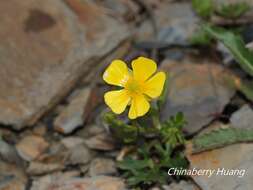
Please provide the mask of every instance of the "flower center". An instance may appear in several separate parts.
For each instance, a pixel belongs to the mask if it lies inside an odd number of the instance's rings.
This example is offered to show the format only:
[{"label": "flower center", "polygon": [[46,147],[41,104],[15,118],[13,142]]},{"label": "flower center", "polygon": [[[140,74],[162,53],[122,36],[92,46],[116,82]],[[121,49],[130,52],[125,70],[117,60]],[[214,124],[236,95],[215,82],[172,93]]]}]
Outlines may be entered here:
[{"label": "flower center", "polygon": [[133,79],[130,79],[127,83],[125,87],[130,93],[135,93],[133,94],[140,93],[141,93],[141,84],[137,81]]}]

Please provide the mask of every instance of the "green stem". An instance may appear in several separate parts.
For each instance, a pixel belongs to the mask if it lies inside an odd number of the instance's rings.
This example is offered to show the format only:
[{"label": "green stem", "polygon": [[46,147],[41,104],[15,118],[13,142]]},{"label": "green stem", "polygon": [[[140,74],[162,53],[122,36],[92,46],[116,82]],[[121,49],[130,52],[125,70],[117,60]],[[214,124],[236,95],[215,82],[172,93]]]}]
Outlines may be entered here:
[{"label": "green stem", "polygon": [[155,127],[160,130],[161,128],[161,123],[159,117],[158,118],[157,114],[153,115],[152,116],[152,120]]}]

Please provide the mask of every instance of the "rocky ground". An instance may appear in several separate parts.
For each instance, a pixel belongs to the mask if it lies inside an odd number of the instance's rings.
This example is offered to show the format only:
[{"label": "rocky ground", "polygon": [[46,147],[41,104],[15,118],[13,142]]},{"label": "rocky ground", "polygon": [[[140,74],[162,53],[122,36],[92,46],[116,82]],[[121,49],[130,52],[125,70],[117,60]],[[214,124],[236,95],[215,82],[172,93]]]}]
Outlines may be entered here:
[{"label": "rocky ground", "polygon": [[[101,73],[111,60],[121,58],[129,62],[138,55],[153,56],[159,64],[160,68],[170,73],[171,79],[167,101],[162,114],[163,120],[179,111],[183,111],[188,123],[184,130],[189,141],[193,137],[210,129],[231,126],[242,128],[252,127],[253,117],[252,103],[234,87],[228,84],[228,79],[233,81],[237,77],[246,78],[245,74],[240,70],[224,47],[212,52],[190,46],[189,39],[197,28],[200,21],[199,17],[193,12],[190,1],[149,0],[145,1],[137,0],[45,0],[41,1],[29,0],[0,1],[0,40],[0,124],[0,190],[124,190],[128,188],[116,166],[116,159],[122,149],[103,124],[101,114],[107,109],[103,103],[103,94],[107,89],[101,78]],[[186,150],[190,167],[205,168],[227,167],[232,168],[247,168],[247,175],[243,178],[230,177],[208,178],[196,176],[163,187],[167,190],[232,190],[250,190],[252,186],[253,168],[251,164],[253,157],[253,144],[236,144],[198,154],[191,154],[191,150]],[[159,190],[157,186],[151,190]]]}]

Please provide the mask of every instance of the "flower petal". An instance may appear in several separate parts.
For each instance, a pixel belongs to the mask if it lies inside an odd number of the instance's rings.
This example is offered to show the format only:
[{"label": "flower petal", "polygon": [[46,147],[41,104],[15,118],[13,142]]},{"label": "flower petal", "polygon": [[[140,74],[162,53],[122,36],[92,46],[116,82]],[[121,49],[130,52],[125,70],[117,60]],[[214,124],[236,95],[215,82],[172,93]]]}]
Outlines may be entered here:
[{"label": "flower petal", "polygon": [[114,60],[108,67],[104,73],[103,76],[104,81],[105,81],[109,84],[124,87],[125,84],[129,78],[130,75],[129,74],[127,65],[122,61],[120,60]]},{"label": "flower petal", "polygon": [[160,96],[163,90],[164,85],[166,78],[166,74],[163,72],[158,72],[158,73],[154,75],[154,76],[144,83],[143,92],[145,94],[152,98],[156,98]]},{"label": "flower petal", "polygon": [[123,112],[128,104],[131,98],[130,97],[127,91],[123,89],[124,90],[120,90],[110,91],[106,93],[105,92],[104,98],[105,102],[111,109],[114,113],[119,114]]},{"label": "flower petal", "polygon": [[129,116],[130,119],[134,119],[141,116],[145,115],[148,111],[150,107],[150,104],[149,103],[144,96],[145,95],[139,94],[137,94],[132,97],[131,105],[128,116]]},{"label": "flower petal", "polygon": [[140,81],[145,81],[153,74],[154,74],[157,68],[157,66],[155,62],[151,59],[149,59],[144,57],[140,57],[132,61],[133,75],[135,79],[135,80]]}]

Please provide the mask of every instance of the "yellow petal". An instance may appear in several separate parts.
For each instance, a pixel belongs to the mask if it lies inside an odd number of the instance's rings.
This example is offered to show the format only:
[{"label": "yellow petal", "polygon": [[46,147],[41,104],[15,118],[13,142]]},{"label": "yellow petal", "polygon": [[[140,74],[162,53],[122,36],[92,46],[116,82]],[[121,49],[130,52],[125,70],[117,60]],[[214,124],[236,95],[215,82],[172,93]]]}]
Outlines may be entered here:
[{"label": "yellow petal", "polygon": [[156,63],[151,59],[149,59],[144,57],[140,57],[132,61],[133,75],[135,79],[135,80],[140,81],[145,81],[156,71],[157,67]]},{"label": "yellow petal", "polygon": [[149,103],[144,96],[145,95],[139,94],[137,96],[137,94],[132,97],[131,105],[128,116],[129,116],[130,119],[134,119],[141,116],[145,115],[148,111],[150,107],[150,104]]},{"label": "yellow petal", "polygon": [[110,91],[106,93],[105,92],[104,98],[105,102],[111,109],[114,113],[119,114],[123,112],[128,104],[130,100],[130,96],[129,96],[127,91],[123,89],[124,90],[120,90]]},{"label": "yellow petal", "polygon": [[158,72],[158,73],[154,75],[154,76],[144,83],[143,92],[144,93],[150,97],[153,98],[159,97],[161,94],[163,90],[164,85],[166,78],[166,74],[163,72]]},{"label": "yellow petal", "polygon": [[104,73],[103,76],[104,82],[105,80],[108,84],[115,85],[119,86],[124,87],[125,84],[129,78],[129,74],[127,66],[123,61],[119,60],[114,60],[108,67]]},{"label": "yellow petal", "polygon": [[122,89],[124,90],[116,90],[105,93],[104,100],[105,98],[105,103],[109,106],[114,113],[119,114],[123,112],[128,104],[130,100],[131,99],[126,90]]}]

